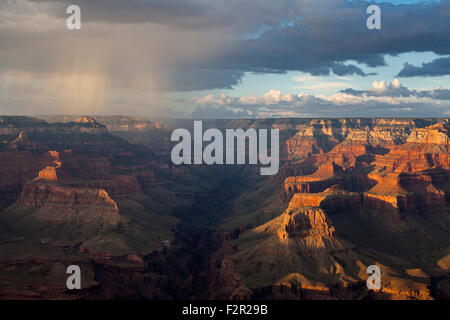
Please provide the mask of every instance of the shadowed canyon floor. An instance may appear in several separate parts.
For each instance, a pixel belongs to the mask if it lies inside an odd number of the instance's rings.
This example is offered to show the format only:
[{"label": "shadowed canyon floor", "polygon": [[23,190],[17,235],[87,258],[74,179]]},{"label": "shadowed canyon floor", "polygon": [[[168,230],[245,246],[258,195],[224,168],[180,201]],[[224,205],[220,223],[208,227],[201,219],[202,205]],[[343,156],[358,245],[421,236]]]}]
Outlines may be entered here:
[{"label": "shadowed canyon floor", "polygon": [[[274,128],[280,130],[281,166],[277,176],[261,177],[257,166],[174,166],[170,160],[172,128],[192,128],[192,121],[163,119],[159,122],[123,116],[44,116],[37,118],[0,116],[0,298],[5,299],[272,299],[450,299],[450,198],[449,119],[294,119],[212,120],[202,121],[205,128]],[[82,270],[82,291],[66,290],[66,266],[78,264]],[[367,291],[367,266],[374,264],[381,267],[381,290]]]}]

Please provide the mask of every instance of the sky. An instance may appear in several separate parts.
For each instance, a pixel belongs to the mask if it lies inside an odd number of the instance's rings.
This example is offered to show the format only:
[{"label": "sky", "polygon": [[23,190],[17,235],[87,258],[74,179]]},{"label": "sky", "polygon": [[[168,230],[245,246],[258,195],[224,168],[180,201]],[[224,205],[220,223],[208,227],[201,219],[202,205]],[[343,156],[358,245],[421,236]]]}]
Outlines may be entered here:
[{"label": "sky", "polygon": [[[432,1],[260,0],[1,0],[0,5],[0,114],[25,115],[50,114],[120,114],[153,117],[221,118],[301,117],[450,117],[450,0]],[[81,30],[70,30],[66,28],[67,7],[74,4],[81,8]],[[365,24],[369,16],[365,10],[374,3],[381,8],[381,29],[369,30]]]}]

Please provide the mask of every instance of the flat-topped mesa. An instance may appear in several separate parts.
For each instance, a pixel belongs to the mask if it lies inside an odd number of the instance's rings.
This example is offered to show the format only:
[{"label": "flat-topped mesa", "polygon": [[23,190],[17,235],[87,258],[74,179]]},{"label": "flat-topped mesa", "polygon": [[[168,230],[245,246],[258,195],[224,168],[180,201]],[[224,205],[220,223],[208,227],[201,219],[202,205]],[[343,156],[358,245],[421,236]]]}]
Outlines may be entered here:
[{"label": "flat-topped mesa", "polygon": [[54,185],[38,183],[29,183],[24,186],[21,194],[15,204],[26,207],[33,207],[37,209],[46,209],[40,212],[57,212],[56,220],[77,219],[81,219],[87,222],[100,218],[109,224],[116,224],[119,217],[119,210],[116,203],[108,194],[104,189],[87,189],[63,187]]},{"label": "flat-topped mesa", "polygon": [[107,207],[114,211],[118,210],[117,204],[111,199],[106,191],[102,189],[88,189],[65,187],[47,184],[35,183],[29,183],[24,186],[21,196],[17,201],[21,204],[29,206],[55,208],[59,208],[59,205],[77,206],[81,208],[88,208],[99,205]]},{"label": "flat-topped mesa", "polygon": [[332,163],[326,163],[318,167],[318,170],[311,175],[305,176],[299,176],[289,177],[284,180],[284,190],[285,196],[290,197],[296,193],[313,193],[320,192],[333,185],[339,180],[335,175],[338,170],[337,166]]},{"label": "flat-topped mesa", "polygon": [[323,192],[317,193],[295,193],[289,203],[288,210],[293,210],[308,207],[315,207],[324,209],[328,213],[343,211],[349,211],[358,210],[362,207],[361,195],[358,193],[344,191],[337,185],[333,185],[332,187],[328,188]]},{"label": "flat-topped mesa", "polygon": [[288,210],[292,210],[304,207],[319,207],[322,202],[327,196],[329,194],[323,193],[295,193],[289,203]]}]

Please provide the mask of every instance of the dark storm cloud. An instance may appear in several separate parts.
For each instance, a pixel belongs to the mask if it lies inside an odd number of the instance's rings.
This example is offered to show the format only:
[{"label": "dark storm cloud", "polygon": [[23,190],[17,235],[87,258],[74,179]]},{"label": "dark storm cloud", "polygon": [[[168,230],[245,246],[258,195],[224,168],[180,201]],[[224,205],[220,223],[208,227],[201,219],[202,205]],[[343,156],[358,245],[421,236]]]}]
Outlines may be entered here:
[{"label": "dark storm cloud", "polygon": [[154,22],[176,26],[191,27],[205,27],[211,25],[218,25],[223,22],[219,20],[208,19],[209,7],[200,5],[200,1],[183,0],[185,1],[171,0],[128,0],[126,1],[120,0],[29,0],[30,2],[43,3],[51,3],[57,5],[60,10],[53,10],[52,13],[61,18],[65,17],[65,8],[70,5],[75,4],[81,7],[83,15],[83,21],[88,22],[103,22],[115,24],[126,23],[137,23]]},{"label": "dark storm cloud", "polygon": [[[54,3],[64,8],[72,4],[78,4],[83,10],[83,18],[87,22],[104,22],[113,24],[122,23],[159,23],[169,26],[194,29],[201,28],[230,26],[242,30],[251,30],[260,26],[274,26],[295,16],[293,10],[296,0],[283,0],[279,1],[265,0],[250,1],[234,0],[217,0],[211,1],[195,0],[79,0],[29,0],[33,2]],[[64,11],[59,10],[57,14],[64,16]]]},{"label": "dark storm cloud", "polygon": [[[325,75],[332,71],[337,72],[342,71],[336,67],[336,63],[352,60],[374,67],[385,65],[384,55],[389,54],[394,55],[406,52],[417,51],[430,51],[440,54],[450,54],[450,1],[446,0],[439,3],[423,3],[397,6],[386,3],[380,4],[382,12],[382,30],[368,30],[365,24],[368,16],[365,12],[369,2],[349,2],[342,0],[333,1],[298,1],[297,11],[299,18],[291,25],[272,29],[267,31],[258,38],[239,42],[229,53],[225,62],[229,65],[237,66],[245,70],[264,67],[276,70],[297,70],[307,72],[316,75]],[[363,75],[362,71],[354,69],[350,74],[356,74]]]},{"label": "dark storm cloud", "polygon": [[[315,1],[305,0],[254,1],[224,0],[207,1],[197,0],[133,0],[129,1],[111,0],[77,0],[83,9],[83,17],[89,21],[102,21],[113,24],[155,22],[170,26],[202,30],[213,27],[229,31],[230,37],[223,39],[223,48],[220,53],[209,59],[198,61],[188,67],[210,70],[238,70],[243,72],[276,73],[291,71],[301,71],[316,75],[327,75],[332,72],[344,76],[353,75],[366,76],[365,72],[355,65],[342,64],[349,60],[375,67],[386,65],[384,57],[387,53],[393,55],[414,51],[430,51],[439,54],[450,54],[450,0],[444,0],[440,2],[395,5],[388,3],[379,4],[382,11],[382,30],[368,30],[366,26],[367,8],[371,3],[366,1],[328,0]],[[266,30],[262,35],[243,40],[246,33],[260,30],[263,26]],[[223,81],[223,88],[227,88],[236,84],[236,77],[231,77],[228,82]],[[202,84],[204,89],[216,88],[200,77],[198,87]],[[54,2],[54,0],[32,0],[40,2]],[[62,3],[73,3],[73,1],[65,0]],[[449,74],[447,68],[441,74]]]},{"label": "dark storm cloud", "polygon": [[440,76],[450,74],[450,57],[442,57],[444,58],[439,58],[432,61],[428,63],[424,63],[419,67],[406,63],[403,68],[398,75],[399,77],[432,76]]},{"label": "dark storm cloud", "polygon": [[356,75],[365,76],[368,75],[364,72],[358,67],[354,65],[350,64],[351,65],[346,65],[342,63],[335,63],[331,68],[334,74],[338,75],[339,76],[347,76]]},{"label": "dark storm cloud", "polygon": [[[365,73],[362,69],[352,64],[347,65],[343,63],[339,62],[340,63],[330,63],[325,65],[313,66],[312,67],[306,66],[301,71],[307,72],[314,76],[327,76],[331,74],[331,72],[339,76],[348,76],[355,75],[364,76],[371,75]],[[282,73],[280,72],[285,72],[289,69],[283,70],[271,69],[273,73],[277,72]]]},{"label": "dark storm cloud", "polygon": [[[139,81],[139,87],[157,91],[181,91],[224,88],[230,88],[238,84],[244,75],[244,70],[227,66],[221,58],[227,47],[246,33],[257,32],[261,27],[276,26],[292,17],[293,0],[284,0],[277,2],[270,0],[251,1],[229,0],[204,1],[200,0],[13,0],[5,2],[0,0],[0,72],[13,72],[36,76],[59,73],[66,74],[75,72],[102,73],[110,86],[135,86]],[[81,8],[82,31],[69,32],[65,25],[67,5],[78,4]],[[264,67],[253,68],[253,72],[284,72],[277,70],[269,70]]]}]

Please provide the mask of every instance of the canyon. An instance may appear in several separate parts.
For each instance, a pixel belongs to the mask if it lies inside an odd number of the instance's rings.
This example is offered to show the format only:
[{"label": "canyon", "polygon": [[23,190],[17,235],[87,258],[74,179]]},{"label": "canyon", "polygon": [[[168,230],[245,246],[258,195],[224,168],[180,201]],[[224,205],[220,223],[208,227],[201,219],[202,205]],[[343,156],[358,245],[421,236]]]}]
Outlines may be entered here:
[{"label": "canyon", "polygon": [[[280,167],[277,175],[261,177],[259,165],[174,165],[170,159],[172,130],[179,128],[193,129],[193,120],[161,119],[156,121],[126,116],[40,116],[36,118],[0,116],[0,299],[361,299],[449,299],[450,285],[450,120],[446,119],[269,119],[203,120],[204,129],[278,129],[280,139]],[[79,265],[82,271],[82,291],[67,291],[65,268],[72,264]],[[374,263],[381,268],[381,289],[373,291],[366,288],[366,268]]]}]

